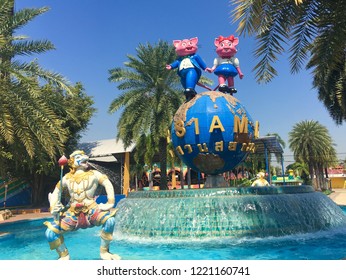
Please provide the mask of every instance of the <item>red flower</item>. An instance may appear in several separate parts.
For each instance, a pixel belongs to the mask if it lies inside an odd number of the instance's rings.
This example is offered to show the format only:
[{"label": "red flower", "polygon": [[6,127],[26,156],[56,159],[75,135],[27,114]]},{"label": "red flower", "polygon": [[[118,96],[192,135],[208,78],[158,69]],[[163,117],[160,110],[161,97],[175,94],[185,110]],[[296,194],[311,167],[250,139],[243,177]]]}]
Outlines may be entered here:
[{"label": "red flower", "polygon": [[65,166],[68,162],[68,160],[65,156],[64,154],[58,161],[59,166]]}]

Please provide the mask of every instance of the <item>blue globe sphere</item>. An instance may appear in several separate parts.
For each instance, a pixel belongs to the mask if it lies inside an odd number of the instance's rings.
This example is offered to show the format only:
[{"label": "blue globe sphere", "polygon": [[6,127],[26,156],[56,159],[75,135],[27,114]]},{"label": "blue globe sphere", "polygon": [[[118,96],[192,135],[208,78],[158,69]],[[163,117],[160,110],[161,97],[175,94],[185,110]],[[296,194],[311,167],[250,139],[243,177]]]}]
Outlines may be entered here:
[{"label": "blue globe sphere", "polygon": [[181,160],[189,167],[198,172],[213,175],[220,174],[231,170],[244,160],[250,152],[254,151],[255,147],[252,141],[258,134],[258,122],[255,123],[245,108],[235,97],[220,92],[210,91],[195,95],[194,99],[181,105],[174,117],[171,128],[171,135],[174,148]]}]

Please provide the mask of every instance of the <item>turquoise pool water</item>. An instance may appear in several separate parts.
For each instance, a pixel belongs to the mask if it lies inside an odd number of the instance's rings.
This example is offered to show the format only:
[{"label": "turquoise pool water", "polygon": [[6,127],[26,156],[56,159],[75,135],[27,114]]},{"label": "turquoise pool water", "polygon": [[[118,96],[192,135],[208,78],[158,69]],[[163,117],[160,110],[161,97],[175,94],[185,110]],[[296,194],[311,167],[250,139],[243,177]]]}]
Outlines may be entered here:
[{"label": "turquoise pool water", "polygon": [[[111,251],[120,255],[123,259],[130,260],[226,260],[230,259],[237,260],[338,260],[346,257],[346,227],[331,230],[305,234],[300,234],[282,237],[256,238],[224,239],[219,238],[202,241],[198,240],[192,240],[188,242],[151,239],[133,239],[129,240],[116,236],[111,246]],[[48,219],[35,220],[18,222],[10,224],[0,224],[0,231],[9,233],[0,237],[0,260],[52,260],[57,258],[56,253],[50,250],[44,235],[45,229],[43,222]],[[65,242],[70,251],[71,259],[80,260],[99,260],[99,234],[100,228],[91,228],[65,234]],[[346,216],[346,207],[341,208]]]}]

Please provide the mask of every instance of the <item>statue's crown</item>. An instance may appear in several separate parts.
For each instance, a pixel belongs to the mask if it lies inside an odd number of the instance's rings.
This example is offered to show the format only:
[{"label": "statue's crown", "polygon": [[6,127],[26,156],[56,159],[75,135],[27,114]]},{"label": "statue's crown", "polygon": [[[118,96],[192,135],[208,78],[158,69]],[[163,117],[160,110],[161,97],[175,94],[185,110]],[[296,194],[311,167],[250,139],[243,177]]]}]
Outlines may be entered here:
[{"label": "statue's crown", "polygon": [[86,153],[82,150],[78,150],[74,151],[71,155],[70,153],[70,158],[75,157],[77,155],[83,155]]}]

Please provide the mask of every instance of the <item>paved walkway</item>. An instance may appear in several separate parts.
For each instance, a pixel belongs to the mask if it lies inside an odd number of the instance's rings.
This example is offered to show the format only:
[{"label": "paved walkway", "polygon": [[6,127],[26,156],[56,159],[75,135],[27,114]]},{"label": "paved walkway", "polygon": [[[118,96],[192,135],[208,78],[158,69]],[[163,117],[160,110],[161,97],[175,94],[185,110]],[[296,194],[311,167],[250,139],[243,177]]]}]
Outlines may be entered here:
[{"label": "paved walkway", "polygon": [[14,213],[13,216],[8,219],[1,221],[0,220],[0,224],[10,223],[23,220],[39,219],[42,218],[51,217],[53,216],[49,213],[51,212],[46,212],[32,211],[32,213],[26,213],[28,212],[21,213],[17,213],[19,214]]},{"label": "paved walkway", "polygon": [[342,206],[346,206],[346,189],[333,189],[333,193],[332,193],[328,196],[337,204]]}]

